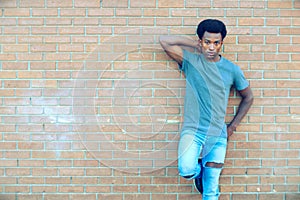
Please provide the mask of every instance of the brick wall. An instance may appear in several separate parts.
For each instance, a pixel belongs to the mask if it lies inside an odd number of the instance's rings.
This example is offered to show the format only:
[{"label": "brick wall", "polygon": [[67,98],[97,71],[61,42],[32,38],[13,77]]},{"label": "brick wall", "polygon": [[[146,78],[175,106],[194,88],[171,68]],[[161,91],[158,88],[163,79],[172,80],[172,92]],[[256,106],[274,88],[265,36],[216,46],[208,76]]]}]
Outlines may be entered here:
[{"label": "brick wall", "polygon": [[[190,182],[179,177],[176,166],[178,133],[182,121],[184,88],[184,76],[177,71],[177,66],[164,53],[158,43],[159,35],[167,34],[188,35],[195,38],[195,26],[204,18],[219,18],[227,24],[229,34],[225,41],[223,55],[240,66],[249,80],[255,96],[255,103],[229,142],[226,163],[221,179],[221,200],[300,200],[299,172],[300,140],[300,4],[300,0],[271,0],[267,1],[237,0],[224,1],[216,0],[144,0],[0,0],[0,61],[0,96],[0,147],[1,151],[0,170],[0,200],[72,200],[87,199],[92,200],[109,199],[128,200],[132,199],[155,200],[192,200],[201,198]],[[227,122],[232,118],[240,99],[233,90],[229,101]]]}]

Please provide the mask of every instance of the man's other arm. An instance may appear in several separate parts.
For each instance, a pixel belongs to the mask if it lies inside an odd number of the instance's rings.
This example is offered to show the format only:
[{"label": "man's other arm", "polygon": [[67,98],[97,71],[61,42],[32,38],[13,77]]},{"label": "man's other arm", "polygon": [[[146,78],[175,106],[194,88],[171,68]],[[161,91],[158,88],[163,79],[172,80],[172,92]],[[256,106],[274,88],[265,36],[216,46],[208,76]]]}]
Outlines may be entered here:
[{"label": "man's other arm", "polygon": [[250,87],[245,88],[247,89],[241,90],[239,91],[240,95],[241,95],[242,99],[239,105],[238,110],[235,116],[229,125],[228,124],[227,131],[228,137],[230,137],[236,129],[237,127],[240,123],[249,110],[254,100],[252,91]]}]

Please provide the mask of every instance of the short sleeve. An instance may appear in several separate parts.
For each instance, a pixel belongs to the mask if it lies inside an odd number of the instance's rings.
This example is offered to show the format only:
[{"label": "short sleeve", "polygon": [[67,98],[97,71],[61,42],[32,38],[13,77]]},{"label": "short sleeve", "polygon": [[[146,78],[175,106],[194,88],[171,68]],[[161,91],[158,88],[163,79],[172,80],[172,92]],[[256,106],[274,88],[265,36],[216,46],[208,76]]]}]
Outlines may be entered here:
[{"label": "short sleeve", "polygon": [[245,77],[243,71],[237,66],[236,66],[234,74],[234,85],[237,90],[241,90],[246,89],[249,85],[249,83]]},{"label": "short sleeve", "polygon": [[193,55],[192,53],[184,49],[183,50],[183,56],[182,65],[179,65],[178,63],[179,70],[183,71],[184,73],[188,67],[188,66],[191,62]]}]

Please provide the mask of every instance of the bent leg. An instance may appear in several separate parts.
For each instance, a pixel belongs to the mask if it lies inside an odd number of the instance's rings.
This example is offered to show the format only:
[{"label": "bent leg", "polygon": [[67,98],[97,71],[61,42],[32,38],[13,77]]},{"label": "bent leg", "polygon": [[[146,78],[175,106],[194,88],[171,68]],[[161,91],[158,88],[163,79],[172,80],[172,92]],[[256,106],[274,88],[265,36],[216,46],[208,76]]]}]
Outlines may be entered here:
[{"label": "bent leg", "polygon": [[202,145],[204,140],[204,138],[200,139],[199,138],[194,132],[190,131],[184,131],[181,135],[179,143],[178,152],[178,166],[179,174],[183,177],[189,180],[193,179],[199,175],[200,173],[201,168],[199,164],[198,165],[198,160],[200,153],[202,149]]}]

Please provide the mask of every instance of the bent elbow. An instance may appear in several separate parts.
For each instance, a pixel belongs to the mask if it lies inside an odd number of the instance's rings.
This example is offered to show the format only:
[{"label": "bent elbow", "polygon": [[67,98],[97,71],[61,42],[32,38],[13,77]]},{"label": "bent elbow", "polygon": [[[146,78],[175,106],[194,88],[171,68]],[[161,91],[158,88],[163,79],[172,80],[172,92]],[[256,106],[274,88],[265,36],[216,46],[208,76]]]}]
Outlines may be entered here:
[{"label": "bent elbow", "polygon": [[165,49],[166,45],[167,47],[166,36],[160,36],[159,38],[159,42],[161,46]]},{"label": "bent elbow", "polygon": [[250,106],[252,105],[254,101],[254,97],[252,93],[245,99],[246,101],[247,102],[248,102]]}]

